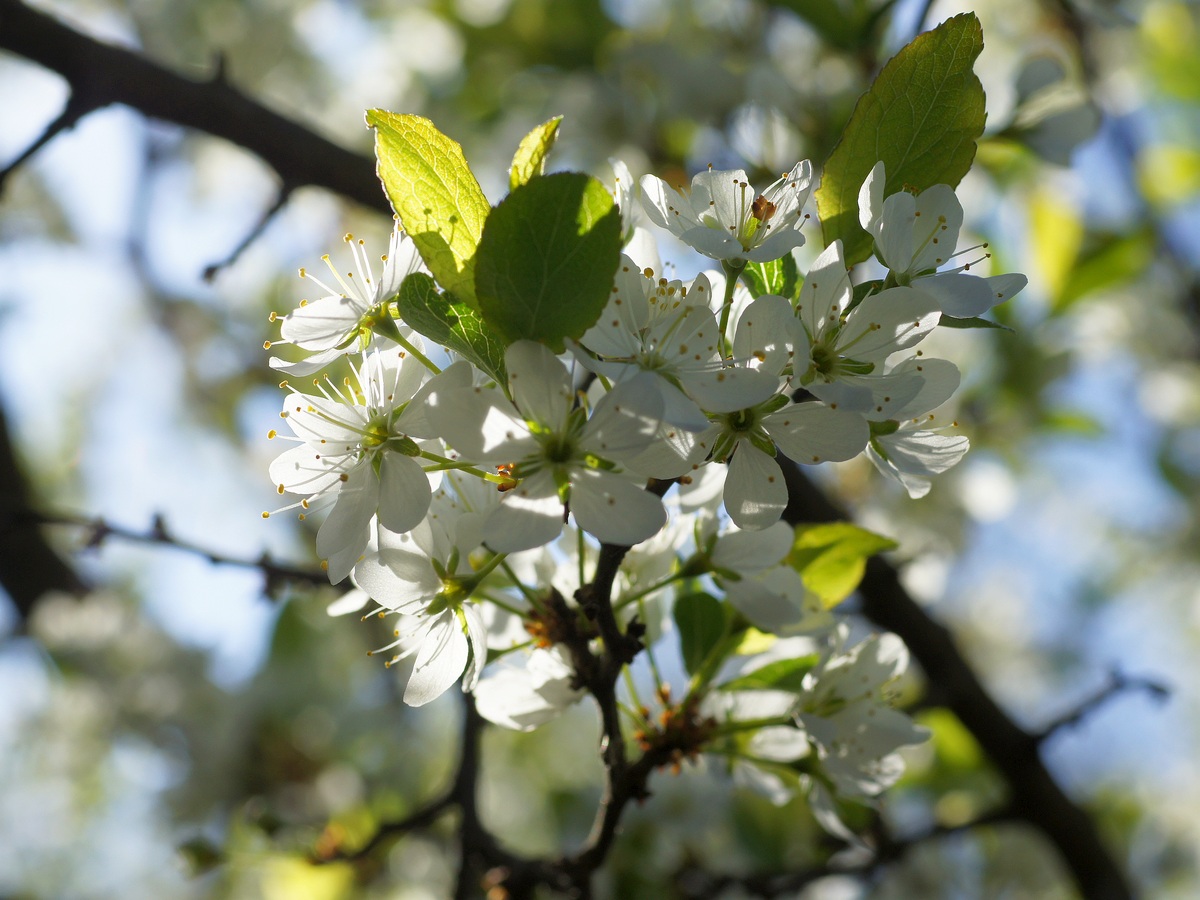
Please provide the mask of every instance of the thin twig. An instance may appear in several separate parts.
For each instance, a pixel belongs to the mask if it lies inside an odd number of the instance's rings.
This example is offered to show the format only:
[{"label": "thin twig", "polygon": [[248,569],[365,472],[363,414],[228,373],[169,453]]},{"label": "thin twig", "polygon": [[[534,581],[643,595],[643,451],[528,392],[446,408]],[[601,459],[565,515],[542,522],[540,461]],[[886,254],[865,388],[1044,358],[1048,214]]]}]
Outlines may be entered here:
[{"label": "thin twig", "polygon": [[220,271],[234,264],[251,244],[261,236],[270,223],[284,207],[290,198],[293,190],[292,186],[285,184],[280,189],[275,200],[269,208],[265,210],[256,224],[224,259],[206,266],[202,275],[205,281],[211,282]]},{"label": "thin twig", "polygon": [[84,546],[89,549],[101,547],[110,537],[134,543],[168,546],[205,559],[214,564],[256,569],[262,572],[266,580],[266,592],[274,597],[276,587],[286,582],[300,582],[317,585],[329,585],[328,576],[320,570],[300,568],[274,562],[266,552],[256,558],[233,557],[179,538],[170,533],[162,516],[156,515],[149,530],[144,531],[113,524],[100,517],[92,518],[76,515],[25,510],[13,515],[12,520],[26,523],[63,526],[81,529],[84,533]]},{"label": "thin twig", "polygon": [[1127,675],[1115,668],[1110,671],[1108,682],[1101,688],[1074,708],[1050,722],[1033,735],[1035,741],[1040,744],[1052,737],[1062,730],[1076,726],[1101,707],[1120,694],[1136,691],[1144,691],[1161,703],[1170,697],[1172,691],[1166,685],[1148,678]]}]

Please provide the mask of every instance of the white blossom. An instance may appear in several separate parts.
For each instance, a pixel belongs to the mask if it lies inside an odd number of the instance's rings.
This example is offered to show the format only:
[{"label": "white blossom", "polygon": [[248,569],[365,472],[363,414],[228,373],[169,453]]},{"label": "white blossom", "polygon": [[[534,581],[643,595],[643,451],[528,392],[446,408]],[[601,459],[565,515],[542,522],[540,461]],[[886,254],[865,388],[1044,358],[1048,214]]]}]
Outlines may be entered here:
[{"label": "white blossom", "polygon": [[702,254],[714,259],[736,262],[756,261],[763,262],[778,259],[804,243],[800,229],[804,221],[803,208],[811,186],[811,164],[806,160],[796,164],[792,170],[758,194],[752,189],[743,170],[721,171],[709,169],[694,176],[689,194],[681,193],[656,176],[648,175],[641,180],[643,206],[650,219]]},{"label": "white blossom", "polygon": [[567,508],[580,527],[603,542],[630,545],[646,539],[664,525],[665,515],[661,500],[643,489],[642,479],[620,471],[617,464],[644,451],[657,432],[663,409],[659,395],[638,378],[618,385],[597,403],[590,417],[574,404],[574,395],[566,368],[545,346],[528,341],[517,341],[506,350],[507,383],[513,398],[511,402],[499,391],[477,387],[432,393],[429,413],[441,434],[464,460],[504,467],[516,482],[484,524],[487,546],[498,552],[515,552],[545,545],[561,533]]},{"label": "white blossom", "polygon": [[312,280],[325,294],[314,301],[302,301],[297,308],[280,319],[281,339],[267,343],[268,348],[274,345],[293,344],[312,353],[305,359],[293,363],[272,356],[269,363],[273,368],[295,376],[310,374],[321,369],[342,355],[365,348],[374,335],[402,334],[407,340],[413,332],[392,317],[388,304],[397,293],[405,277],[424,268],[415,245],[397,224],[392,232],[388,253],[382,257],[382,269],[377,280],[363,241],[348,233],[344,239],[352,251],[355,266],[343,276],[332,264],[328,255],[321,257],[333,275],[336,286],[329,285],[302,268],[299,276]]},{"label": "white blossom", "polygon": [[873,236],[878,257],[890,270],[897,284],[917,287],[935,299],[942,312],[955,317],[975,317],[1013,296],[1025,287],[1027,280],[1023,274],[1013,273],[984,278],[966,274],[970,263],[938,272],[956,256],[956,247],[963,220],[963,209],[952,188],[945,184],[934,185],[915,195],[903,190],[884,198],[886,176],[884,163],[880,160],[872,169],[859,191],[859,218],[863,228]]},{"label": "white blossom", "polygon": [[442,381],[423,383],[427,371],[410,355],[396,349],[386,354],[376,351],[365,354],[354,378],[341,389],[328,380],[318,384],[321,396],[292,392],[286,398],[281,416],[288,422],[298,445],[278,456],[268,470],[280,493],[303,495],[302,508],[329,505],[331,510],[317,533],[317,553],[327,562],[330,579],[335,583],[346,577],[368,544],[370,520],[377,515],[382,526],[396,532],[408,531],[423,519],[430,503],[431,489],[426,471],[416,458],[422,452],[417,440],[434,438],[425,414],[425,398],[435,386],[470,376],[465,367],[446,372]]}]

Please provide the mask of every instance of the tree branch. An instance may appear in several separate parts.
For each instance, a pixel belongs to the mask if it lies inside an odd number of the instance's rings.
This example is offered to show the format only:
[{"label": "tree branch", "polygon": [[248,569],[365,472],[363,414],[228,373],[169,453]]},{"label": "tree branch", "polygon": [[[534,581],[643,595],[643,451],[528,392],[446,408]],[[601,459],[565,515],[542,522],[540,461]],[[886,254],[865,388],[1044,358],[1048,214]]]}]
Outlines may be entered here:
[{"label": "tree branch", "polygon": [[1144,691],[1161,703],[1171,695],[1170,689],[1161,683],[1146,678],[1130,676],[1115,668],[1110,672],[1107,684],[1075,707],[1047,724],[1039,731],[1032,736],[1039,745],[1063,730],[1076,726],[1088,716],[1120,694],[1133,691]]},{"label": "tree branch", "polygon": [[[61,74],[92,109],[118,102],[151,116],[220,136],[258,155],[289,185],[318,185],[380,212],[390,212],[370,159],[341,148],[288,119],[263,108],[221,80],[202,83],[186,79],[125,50],[101,44],[14,0],[0,0],[0,46]],[[1037,828],[1057,847],[1088,900],[1122,900],[1131,896],[1126,880],[1100,841],[1090,818],[1066,797],[1038,757],[1038,739],[1018,727],[995,703],[962,658],[945,628],[929,618],[900,585],[895,569],[882,559],[871,559],[860,590],[867,616],[904,639],[930,681],[945,694],[947,705],[974,735],[1009,784],[1014,813]],[[784,518],[791,523],[840,520],[845,517],[790,462],[782,461],[792,495]],[[622,807],[653,768],[653,761],[643,756],[612,789],[612,795]],[[555,886],[551,873],[535,864],[516,863],[520,876],[505,884],[531,884],[534,877]],[[576,861],[591,867],[597,854],[585,849]]]},{"label": "tree branch", "polygon": [[[1008,783],[1013,811],[1043,833],[1059,851],[1084,896],[1092,900],[1129,900],[1132,895],[1123,873],[1104,846],[1089,816],[1068,798],[1046,768],[1039,755],[1037,738],[1021,729],[993,700],[961,655],[947,629],[929,617],[900,584],[896,569],[880,556],[871,559],[859,589],[865,614],[876,623],[901,637],[931,683],[945,697],[945,704],[974,736]],[[779,456],[789,490],[789,502],[783,518],[791,524],[837,521],[847,518],[791,461]]]},{"label": "tree branch", "polygon": [[364,205],[390,215],[390,207],[374,173],[374,160],[342,148],[299,124],[263,107],[218,77],[204,83],[185,78],[130,51],[96,41],[16,0],[0,0],[0,47],[59,73],[69,83],[73,100],[67,104],[89,112],[112,104],[124,104],[151,117],[185,126],[228,140],[259,156],[289,186],[318,185]]},{"label": "tree branch", "polygon": [[156,516],[150,529],[142,531],[112,524],[103,519],[69,515],[44,513],[28,510],[20,510],[10,513],[9,522],[39,525],[58,525],[82,529],[85,535],[84,547],[98,548],[111,538],[137,543],[167,546],[207,559],[212,564],[257,569],[263,573],[265,581],[264,592],[274,597],[285,582],[299,582],[317,585],[329,585],[327,574],[317,569],[306,569],[275,563],[266,552],[257,558],[241,558],[228,556],[172,536],[162,516]]}]

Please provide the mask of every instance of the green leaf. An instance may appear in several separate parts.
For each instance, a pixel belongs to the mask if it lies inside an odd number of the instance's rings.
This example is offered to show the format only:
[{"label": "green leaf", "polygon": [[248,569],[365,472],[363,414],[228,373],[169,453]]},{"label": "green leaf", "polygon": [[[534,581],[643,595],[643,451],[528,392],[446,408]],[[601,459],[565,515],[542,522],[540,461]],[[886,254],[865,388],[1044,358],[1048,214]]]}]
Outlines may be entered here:
[{"label": "green leaf", "polygon": [[680,636],[681,651],[685,668],[690,675],[698,671],[709,654],[721,640],[726,630],[726,608],[718,599],[706,593],[696,593],[683,596],[675,601],[673,613],[675,623]]},{"label": "green leaf", "polygon": [[458,353],[501,384],[505,383],[504,355],[506,347],[485,324],[477,312],[450,294],[439,292],[433,279],[420,272],[407,276],[402,283],[397,299],[400,315],[407,324],[424,336],[445,347]]},{"label": "green leaf", "polygon": [[476,294],[485,322],[511,342],[521,339],[538,341],[561,353],[565,338],[578,338],[596,321],[607,302],[619,261],[621,242],[621,220],[610,194],[600,182],[582,173],[557,173],[536,178],[516,188],[493,211],[486,223],[476,259]]},{"label": "green leaf", "polygon": [[741,275],[754,298],[767,294],[774,294],[793,300],[798,297],[800,282],[795,259],[790,253],[781,258],[767,262],[748,262]]},{"label": "green leaf", "polygon": [[969,317],[959,318],[943,315],[939,318],[939,326],[960,329],[996,329],[1015,333],[1015,329],[1006,325],[979,317]]},{"label": "green leaf", "polygon": [[1102,236],[1095,247],[1089,249],[1070,271],[1059,295],[1054,300],[1054,312],[1061,312],[1088,295],[1113,288],[1131,281],[1145,271],[1154,258],[1156,241],[1152,229],[1144,228],[1126,234]]},{"label": "green leaf", "polygon": [[441,286],[468,305],[476,309],[474,259],[490,207],[457,142],[444,135],[426,118],[374,109],[367,112],[367,123],[376,129],[377,172],[403,228],[414,241],[426,265]]},{"label": "green leaf", "polygon": [[521,140],[513,159],[510,172],[510,189],[514,189],[543,174],[545,167],[545,161],[557,138],[558,129],[563,117],[559,115],[536,127]]},{"label": "green leaf", "polygon": [[723,684],[719,686],[721,690],[733,691],[740,690],[780,690],[798,692],[802,689],[804,676],[819,663],[819,654],[813,653],[796,658],[775,661]]},{"label": "green leaf", "polygon": [[848,266],[864,260],[872,253],[872,237],[859,226],[857,199],[861,185],[876,162],[882,160],[886,168],[885,197],[907,186],[920,190],[942,182],[955,187],[971,166],[986,117],[984,92],[971,67],[983,47],[982,30],[975,14],[966,12],[917,37],[886,64],[868,91],[860,98],[841,137],[827,161],[816,197],[826,246],[841,238]]},{"label": "green leaf", "polygon": [[818,597],[826,608],[831,608],[841,602],[857,588],[865,571],[866,560],[874,554],[897,546],[894,541],[847,522],[838,522],[807,526],[796,526],[794,545],[787,558],[788,563],[799,573],[806,587]]}]

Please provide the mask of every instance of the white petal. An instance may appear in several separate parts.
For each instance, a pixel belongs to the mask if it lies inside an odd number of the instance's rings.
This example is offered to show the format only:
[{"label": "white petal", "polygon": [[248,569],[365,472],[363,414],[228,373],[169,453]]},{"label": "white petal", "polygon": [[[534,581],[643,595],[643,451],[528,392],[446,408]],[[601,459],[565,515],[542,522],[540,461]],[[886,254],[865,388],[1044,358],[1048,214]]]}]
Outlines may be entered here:
[{"label": "white petal", "polygon": [[354,568],[354,580],[380,605],[398,612],[413,613],[421,611],[442,588],[442,583],[428,556],[412,549],[384,548],[375,553],[368,553]]},{"label": "white petal", "polygon": [[805,402],[788,407],[766,416],[762,424],[784,455],[801,464],[812,464],[828,461],[842,461],[853,458],[864,449],[869,438],[869,427],[862,416],[830,409],[816,402]]},{"label": "white petal", "polygon": [[559,498],[552,473],[544,471],[523,480],[513,489],[505,493],[503,502],[488,517],[483,526],[484,542],[492,550],[499,553],[510,553],[542,546],[554,540],[561,533],[563,524],[563,505]]},{"label": "white petal", "polygon": [[475,689],[487,659],[487,630],[479,608],[471,603],[462,607],[462,615],[466,622],[467,634],[470,652],[470,659],[463,677],[463,690],[469,692]]},{"label": "white petal", "polygon": [[450,446],[468,460],[493,464],[510,463],[538,452],[538,446],[524,420],[497,389],[474,388],[437,390],[429,394],[427,415],[431,424]]},{"label": "white petal", "polygon": [[654,224],[666,229],[677,236],[681,236],[688,229],[699,226],[699,221],[692,210],[691,203],[663,180],[653,175],[645,175],[640,182],[642,190],[641,203],[648,217]]},{"label": "white petal", "polygon": [[[757,628],[770,633],[785,633],[804,618],[804,609],[792,592],[779,590],[777,585],[752,578],[726,584],[726,597],[729,603]],[[795,591],[803,594],[803,586],[799,577],[793,570],[786,569],[795,584]]]},{"label": "white petal", "polygon": [[768,374],[779,375],[790,360],[797,338],[797,322],[790,303],[784,297],[767,294],[757,298],[743,310],[735,329],[733,343],[734,357],[745,367],[760,369]]},{"label": "white petal", "polygon": [[909,269],[914,274],[931,269],[936,269],[947,263],[954,254],[963,218],[963,209],[952,188],[945,184],[936,184],[922,191],[915,199],[916,218],[913,229],[913,241],[917,249]]},{"label": "white petal", "polygon": [[556,430],[565,422],[573,402],[574,394],[567,370],[547,346],[528,340],[519,340],[508,347],[505,358],[509,385],[514,403],[527,420],[534,421]]},{"label": "white petal", "polygon": [[269,468],[269,474],[273,483],[295,494],[310,495],[319,493],[338,484],[340,480],[341,468],[332,466],[315,450],[307,444],[300,444],[289,449],[272,461]]},{"label": "white petal", "polygon": [[1019,292],[1027,283],[1026,276],[1015,273],[985,278],[959,273],[947,273],[918,279],[913,282],[915,286],[933,296],[944,314],[960,318],[979,316]]},{"label": "white petal", "polygon": [[317,554],[328,562],[328,574],[332,583],[337,583],[346,578],[365,550],[369,539],[369,526],[378,504],[378,483],[370,465],[362,465],[355,468],[338,494],[332,510],[318,531],[316,543]]},{"label": "white petal", "polygon": [[778,522],[762,531],[740,531],[724,534],[718,540],[712,554],[713,566],[742,573],[754,572],[778,564],[791,549],[794,535],[791,526]]},{"label": "white petal", "polygon": [[269,365],[272,369],[293,377],[301,377],[319,371],[335,360],[345,355],[347,351],[333,348],[312,355],[302,360],[292,362],[276,357],[269,358]]},{"label": "white petal", "polygon": [[873,233],[873,225],[882,213],[883,197],[886,178],[885,165],[881,160],[874,165],[860,189],[858,197],[859,213],[859,220],[863,229]]},{"label": "white petal", "polygon": [[662,421],[677,428],[694,432],[706,429],[710,423],[707,417],[697,403],[673,384],[662,377],[655,377],[655,386],[663,401]]},{"label": "white petal", "polygon": [[962,435],[949,435],[926,431],[910,432],[900,431],[890,435],[882,436],[876,439],[884,448],[888,457],[898,469],[906,473],[924,477],[940,474],[957,464],[969,450],[969,439]]},{"label": "white petal", "polygon": [[428,628],[425,634],[403,697],[405,703],[414,707],[424,705],[444,693],[462,674],[469,657],[469,643],[454,610],[444,610]]},{"label": "white petal", "polygon": [[460,360],[433,377],[416,392],[407,406],[392,424],[394,432],[418,438],[432,438],[442,435],[429,417],[429,396],[434,392],[440,390],[468,389],[472,386],[473,376],[472,366],[467,362]]},{"label": "white petal", "polygon": [[398,533],[407,532],[424,519],[429,507],[432,494],[424,471],[414,458],[394,452],[385,452],[380,462],[378,515],[380,523],[389,530]]},{"label": "white petal", "polygon": [[329,445],[329,452],[342,452],[358,445],[362,429],[366,422],[364,408],[346,404],[320,397],[297,393],[292,393],[285,399],[282,411],[295,436],[311,443]]},{"label": "white petal", "polygon": [[728,514],[741,529],[763,529],[777,522],[787,502],[787,491],[781,470],[775,460],[743,439],[738,444],[729,465],[724,492],[724,501]]},{"label": "white petal", "polygon": [[940,316],[936,301],[923,291],[907,287],[897,287],[869,296],[849,314],[844,329],[837,337],[838,350],[851,358],[872,361],[880,361],[893,352],[913,346],[937,326]]},{"label": "white petal", "polygon": [[808,386],[810,392],[832,409],[843,412],[860,414],[869,421],[882,421],[900,418],[902,410],[911,405],[920,394],[925,384],[924,376],[915,370],[898,368],[882,375],[847,376],[838,381],[828,383],[817,381]]},{"label": "white petal", "polygon": [[675,425],[664,423],[655,439],[641,453],[622,461],[627,470],[649,477],[661,479],[670,479],[690,474],[702,464],[711,450],[711,435],[716,435],[716,430],[711,428],[704,430],[710,433],[710,437]]},{"label": "white petal", "polygon": [[354,298],[335,295],[329,295],[299,307],[282,319],[280,333],[283,338],[307,350],[327,350],[342,342],[358,324],[366,308]]},{"label": "white petal", "polygon": [[681,378],[684,389],[704,410],[715,413],[732,412],[753,407],[766,400],[776,393],[782,383],[778,374],[756,369],[738,368],[726,368],[715,371],[688,375]]},{"label": "white petal", "polygon": [[362,609],[370,599],[369,595],[363,589],[355,588],[347,592],[328,606],[326,610],[327,615],[333,617],[345,615]]},{"label": "white petal", "polygon": [[631,546],[649,538],[665,524],[666,514],[661,498],[645,490],[637,483],[615,474],[594,470],[582,470],[573,479],[570,498],[571,511],[579,527],[604,543]]},{"label": "white petal", "polygon": [[913,253],[913,232],[916,219],[916,199],[909,193],[902,191],[885,198],[881,214],[875,225],[874,233],[877,253],[887,267],[896,272],[907,273],[912,265]]},{"label": "white petal", "polygon": [[841,239],[830,244],[815,260],[805,279],[797,305],[797,311],[814,343],[828,329],[837,325],[852,296],[853,291],[845,261]]},{"label": "white petal", "polygon": [[957,367],[949,361],[931,357],[914,357],[897,365],[890,374],[908,372],[919,376],[924,380],[918,393],[901,407],[893,411],[889,417],[897,420],[908,419],[929,412],[949,400],[960,384],[961,376]]},{"label": "white petal", "polygon": [[642,373],[615,387],[598,402],[581,436],[581,446],[606,459],[619,461],[642,452],[656,436],[662,420],[663,404],[662,394],[658,387],[659,377],[648,373]]},{"label": "white petal", "polygon": [[402,229],[397,225],[393,230],[390,240],[388,254],[381,276],[374,292],[376,301],[388,300],[398,292],[403,281],[411,273],[425,270],[416,245]]}]

